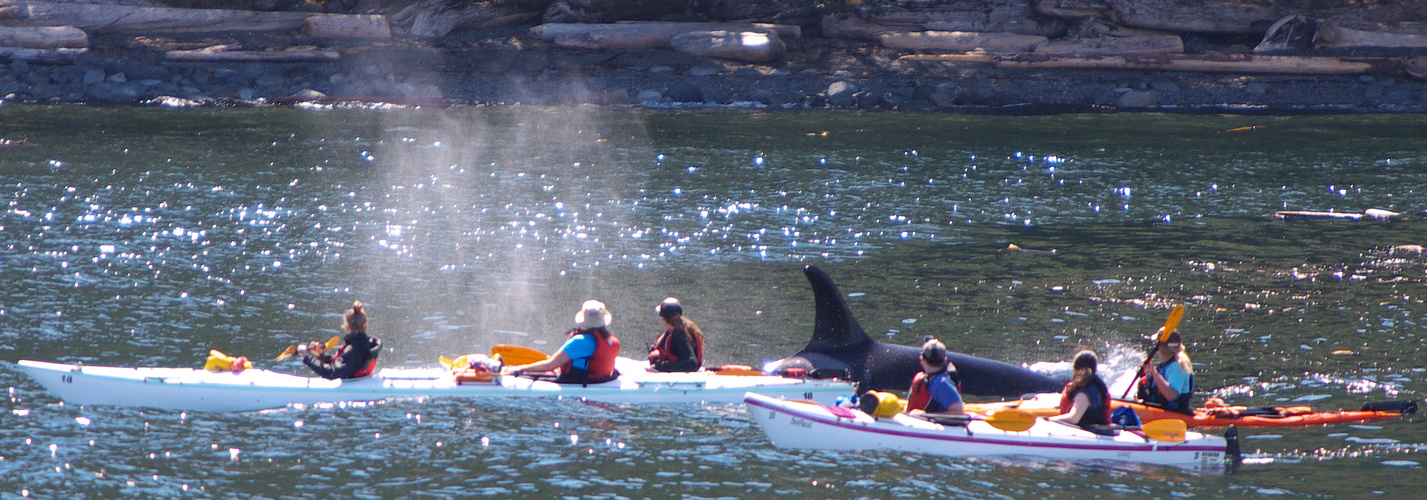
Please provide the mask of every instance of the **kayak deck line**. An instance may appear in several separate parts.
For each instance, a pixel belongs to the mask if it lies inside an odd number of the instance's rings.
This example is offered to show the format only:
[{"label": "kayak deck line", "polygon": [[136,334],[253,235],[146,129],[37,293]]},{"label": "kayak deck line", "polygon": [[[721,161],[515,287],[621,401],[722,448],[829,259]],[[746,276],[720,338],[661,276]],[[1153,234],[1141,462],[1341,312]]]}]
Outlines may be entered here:
[{"label": "kayak deck line", "polygon": [[236,373],[207,371],[191,368],[87,366],[29,360],[18,361],[18,368],[54,395],[71,404],[146,407],[185,411],[253,411],[296,405],[436,397],[470,398],[510,396],[533,397],[571,397],[609,403],[666,404],[698,402],[737,403],[750,391],[786,398],[808,398],[830,403],[853,390],[847,381],[804,379],[770,376],[719,376],[711,372],[663,373],[645,371],[646,362],[620,358],[621,376],[615,380],[594,384],[560,384],[553,381],[511,376],[497,377],[489,382],[460,382],[450,371],[437,368],[384,368],[375,375],[359,379],[333,380],[253,369]]},{"label": "kayak deck line", "polygon": [[[1314,411],[1294,414],[1274,415],[1245,414],[1237,416],[1218,415],[1206,408],[1197,408],[1193,414],[1183,413],[1144,404],[1137,401],[1114,399],[1111,403],[1112,408],[1128,407],[1134,410],[1141,421],[1172,419],[1184,421],[1188,426],[1198,428],[1222,428],[1231,426],[1260,428],[1295,427],[1371,422],[1405,417],[1416,412],[1416,402],[1408,401],[1402,402],[1402,411],[1357,410]],[[967,403],[967,411],[978,412],[1001,408],[1018,408],[1039,416],[1051,416],[1059,414],[1059,394],[1046,393],[1033,398],[1011,401],[983,403]]]}]

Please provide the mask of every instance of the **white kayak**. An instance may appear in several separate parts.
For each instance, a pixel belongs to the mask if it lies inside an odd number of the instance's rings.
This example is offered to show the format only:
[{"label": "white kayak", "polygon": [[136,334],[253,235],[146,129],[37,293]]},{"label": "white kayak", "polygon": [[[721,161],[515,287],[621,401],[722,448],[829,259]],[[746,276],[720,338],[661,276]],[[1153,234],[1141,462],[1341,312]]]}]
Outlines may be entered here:
[{"label": "white kayak", "polygon": [[849,382],[765,376],[716,375],[712,372],[662,373],[646,371],[648,363],[621,357],[616,364],[622,375],[614,381],[595,384],[560,384],[545,380],[511,376],[498,377],[488,382],[459,382],[450,371],[440,368],[386,368],[369,377],[347,380],[333,380],[253,369],[236,373],[188,368],[86,366],[27,360],[18,361],[18,368],[68,404],[140,407],[187,411],[247,411],[326,403],[445,397],[466,398],[497,396],[561,396],[613,403],[738,403],[748,391],[784,398],[803,398],[830,403],[854,390]]},{"label": "white kayak", "polygon": [[963,425],[945,425],[902,414],[887,418],[875,418],[855,409],[826,406],[815,402],[781,400],[749,392],[744,399],[753,417],[774,445],[781,448],[858,451],[863,450],[895,450],[955,457],[1030,456],[1069,461],[1102,460],[1124,461],[1218,471],[1223,466],[1228,442],[1224,437],[1187,431],[1180,442],[1157,441],[1135,431],[1120,430],[1114,435],[1102,435],[1071,425],[1038,418],[1025,431],[1019,432],[998,429],[986,421],[973,418]]}]

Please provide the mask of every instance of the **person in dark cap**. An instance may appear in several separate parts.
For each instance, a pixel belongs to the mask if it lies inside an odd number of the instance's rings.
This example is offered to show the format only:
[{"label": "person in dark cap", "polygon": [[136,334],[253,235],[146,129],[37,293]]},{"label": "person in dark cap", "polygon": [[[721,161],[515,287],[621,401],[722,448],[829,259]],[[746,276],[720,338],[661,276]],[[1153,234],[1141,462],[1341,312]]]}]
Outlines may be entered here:
[{"label": "person in dark cap", "polygon": [[1110,405],[1111,397],[1107,386],[1097,373],[1098,360],[1094,352],[1087,350],[1081,350],[1074,356],[1072,365],[1074,372],[1072,378],[1065,386],[1060,403],[1060,415],[1048,417],[1048,419],[1081,426],[1098,425],[1108,425],[1110,421],[1111,409]]},{"label": "person in dark cap", "polygon": [[938,340],[929,336],[924,339],[922,352],[919,358],[922,369],[914,378],[908,393],[906,412],[910,415],[917,416],[928,414],[955,415],[964,415],[964,405],[959,389],[959,379],[955,377],[956,369],[948,357],[946,347]]},{"label": "person in dark cap", "polygon": [[1143,369],[1144,377],[1140,380],[1139,397],[1142,401],[1174,411],[1185,413],[1193,412],[1190,405],[1194,384],[1194,375],[1192,363],[1184,350],[1179,332],[1175,329],[1163,341],[1157,344],[1154,360],[1147,359]]},{"label": "person in dark cap", "polygon": [[684,316],[682,306],[676,298],[671,297],[664,300],[655,310],[665,330],[650,347],[648,359],[652,370],[662,372],[692,372],[700,370],[703,362],[704,344],[704,335],[696,324]]}]

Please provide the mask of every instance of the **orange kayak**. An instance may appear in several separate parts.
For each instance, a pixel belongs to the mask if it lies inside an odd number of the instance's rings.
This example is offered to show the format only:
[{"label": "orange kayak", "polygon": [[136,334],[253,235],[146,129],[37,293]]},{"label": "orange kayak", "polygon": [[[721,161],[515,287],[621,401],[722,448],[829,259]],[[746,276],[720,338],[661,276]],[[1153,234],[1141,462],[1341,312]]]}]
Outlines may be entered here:
[{"label": "orange kayak", "polygon": [[[1377,421],[1402,417],[1415,413],[1417,407],[1415,401],[1409,400],[1365,404],[1361,410],[1317,411],[1307,407],[1254,407],[1228,406],[1213,408],[1197,408],[1192,415],[1167,410],[1132,401],[1114,400],[1111,408],[1132,407],[1142,422],[1164,419],[1176,419],[1184,421],[1189,427],[1212,428],[1233,426],[1246,427],[1297,427]],[[1059,394],[1046,394],[1034,399],[987,403],[967,403],[966,411],[979,413],[1002,408],[1020,408],[1041,416],[1052,416],[1058,414]]]}]

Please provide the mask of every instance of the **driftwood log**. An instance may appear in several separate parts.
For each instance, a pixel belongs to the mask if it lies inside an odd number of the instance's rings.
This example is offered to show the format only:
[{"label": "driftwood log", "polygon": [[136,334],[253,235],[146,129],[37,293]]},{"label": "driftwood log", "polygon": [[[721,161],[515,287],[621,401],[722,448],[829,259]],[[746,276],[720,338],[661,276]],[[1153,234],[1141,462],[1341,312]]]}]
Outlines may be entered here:
[{"label": "driftwood log", "polygon": [[698,56],[752,63],[767,63],[780,60],[786,55],[786,46],[776,32],[696,31],[675,35],[669,39],[673,50]]},{"label": "driftwood log", "polygon": [[997,55],[991,54],[930,54],[902,56],[902,60],[923,61],[987,63],[999,68],[1125,69],[1252,73],[1313,74],[1351,75],[1356,74],[1391,74],[1403,71],[1404,60],[1400,58],[1374,57],[1292,57],[1237,54],[1212,56],[1206,55],[1167,54],[1112,56],[1063,56],[1040,54]]},{"label": "driftwood log", "polygon": [[[297,12],[263,12],[223,9],[194,9],[38,2],[24,2],[13,0],[0,0],[0,25],[22,27],[57,26],[72,26],[90,33],[214,32],[276,32],[301,30],[308,19],[316,18],[318,23],[330,24],[371,22],[371,16],[359,16]],[[350,18],[364,18],[368,20],[347,20]]]},{"label": "driftwood log", "polygon": [[913,0],[863,2],[847,9],[848,13],[837,16],[835,23],[840,20],[855,19],[886,27],[881,31],[922,31],[926,30],[976,32],[1002,32],[1044,36],[1052,38],[1063,35],[1068,23],[1063,19],[1037,15],[1032,0],[940,0],[933,2]]},{"label": "driftwood log", "polygon": [[0,59],[13,60],[24,60],[30,62],[39,62],[55,64],[66,64],[73,63],[75,59],[87,52],[87,48],[64,48],[44,49],[20,47],[0,47]]},{"label": "driftwood log", "polygon": [[1359,30],[1380,31],[1382,27],[1407,22],[1427,22],[1427,2],[1419,0],[1362,0],[1327,2],[1319,0],[1034,0],[1035,11],[1042,15],[1065,19],[1076,19],[1091,16],[1129,27],[1183,33],[1261,35],[1275,22],[1287,16],[1298,15],[1316,19],[1332,19],[1340,25]]},{"label": "driftwood log", "polygon": [[301,29],[303,33],[314,37],[328,38],[391,39],[392,31],[388,21],[384,16],[376,15],[350,15],[348,16],[313,16],[305,19]]},{"label": "driftwood log", "polygon": [[915,32],[882,32],[876,37],[884,47],[904,49],[965,52],[978,50],[1004,53],[1029,52],[1036,47],[1047,43],[1048,39],[1044,36],[1009,33],[990,33],[947,31],[919,31]]},{"label": "driftwood log", "polygon": [[334,62],[340,60],[340,55],[337,51],[329,50],[291,48],[277,51],[255,51],[233,50],[231,46],[224,45],[195,50],[173,50],[165,53],[165,59],[172,61],[225,62]]},{"label": "driftwood log", "polygon": [[87,48],[89,44],[88,35],[82,30],[73,26],[54,26],[52,27],[0,27],[0,46],[20,48],[52,49],[65,48]]},{"label": "driftwood log", "polygon": [[474,2],[467,0],[418,0],[407,3],[384,0],[362,0],[357,5],[356,12],[384,15],[388,20],[394,33],[422,37],[437,37],[445,35],[452,31],[466,29],[482,29],[523,23],[540,17],[542,10],[531,7],[527,2],[502,2],[492,1]]},{"label": "driftwood log", "polygon": [[779,38],[797,38],[802,34],[799,26],[756,23],[693,23],[671,22],[622,22],[609,24],[583,24],[547,23],[532,28],[531,33],[564,48],[591,49],[636,49],[640,48],[657,49],[671,47],[670,39],[676,35],[699,31],[718,31],[776,33]]}]

